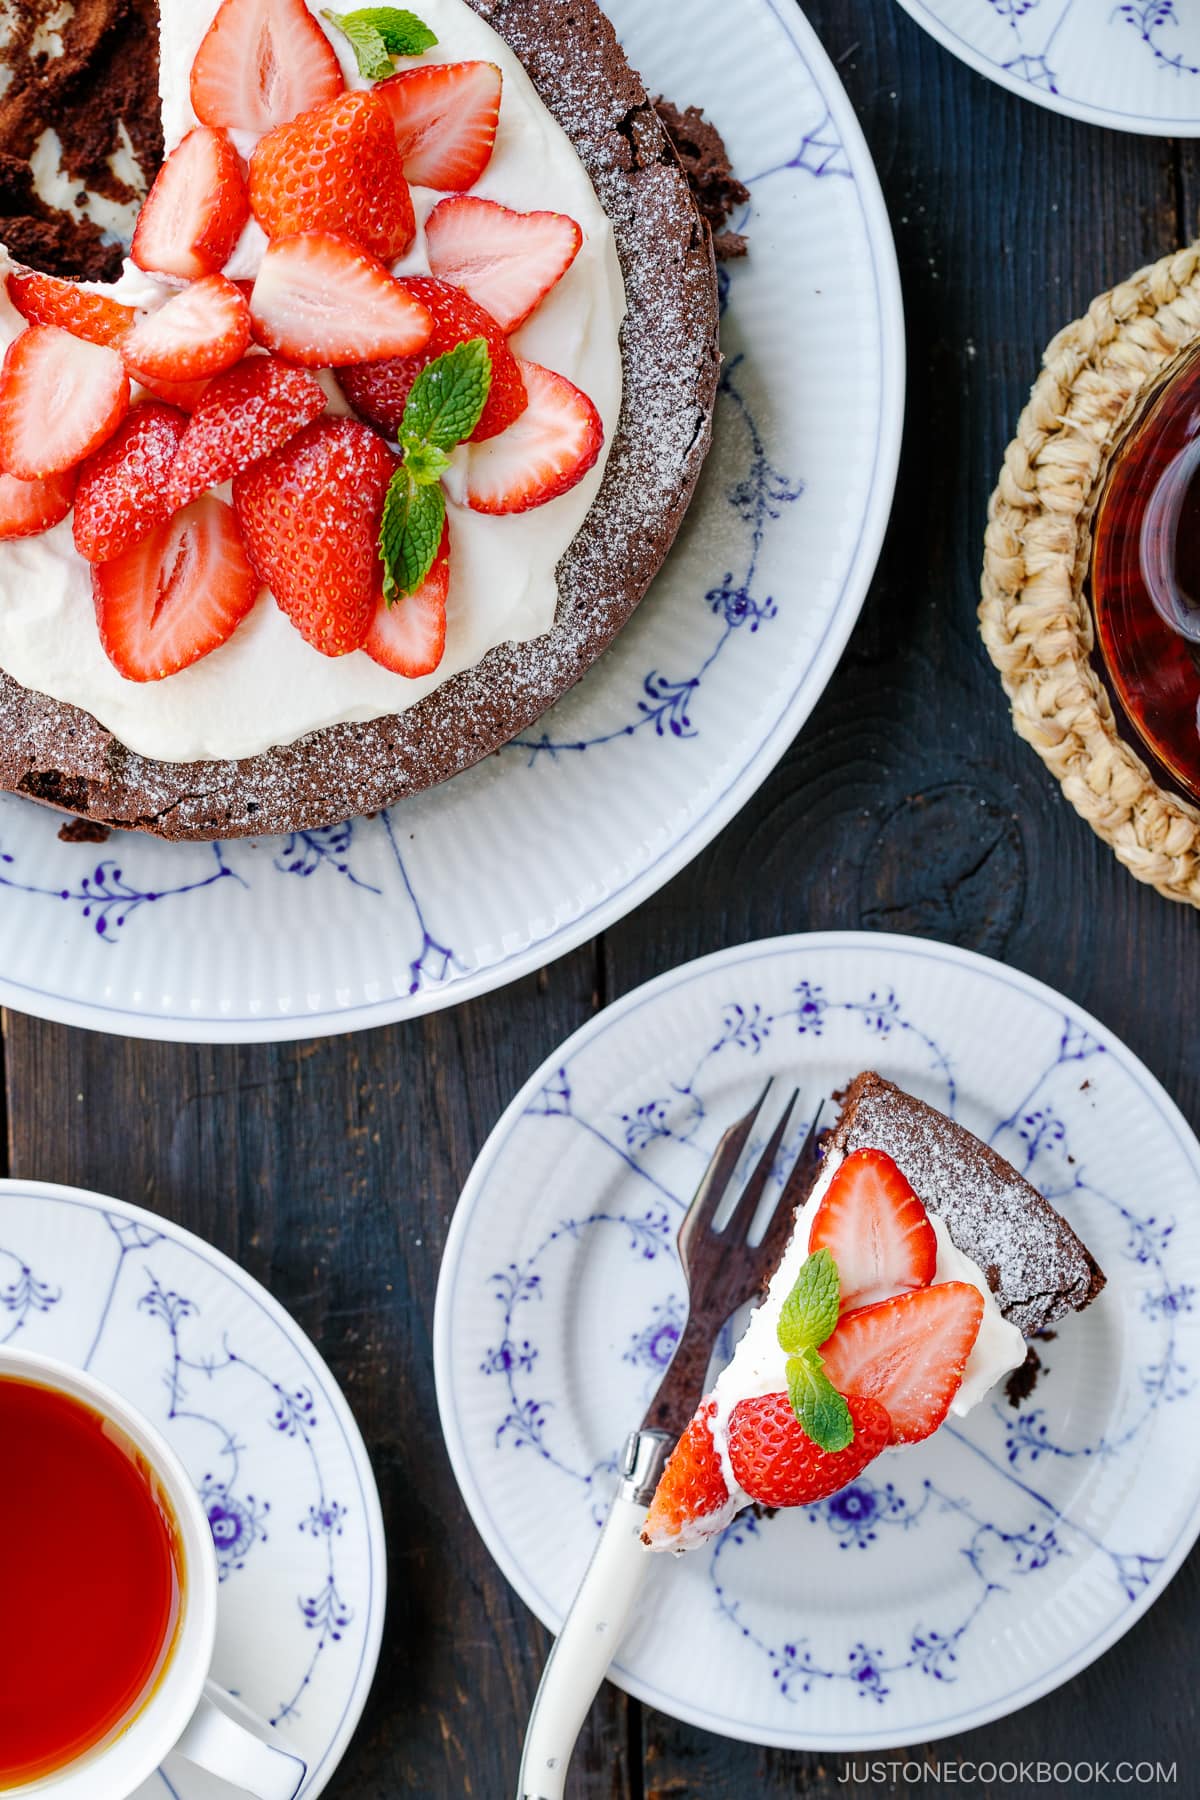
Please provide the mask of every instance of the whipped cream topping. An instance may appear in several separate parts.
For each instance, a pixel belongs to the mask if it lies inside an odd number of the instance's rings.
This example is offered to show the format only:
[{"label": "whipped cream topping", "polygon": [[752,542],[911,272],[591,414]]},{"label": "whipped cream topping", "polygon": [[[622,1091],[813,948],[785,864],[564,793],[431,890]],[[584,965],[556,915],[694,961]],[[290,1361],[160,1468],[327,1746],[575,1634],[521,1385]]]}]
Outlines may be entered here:
[{"label": "whipped cream topping", "polygon": [[[709,1422],[730,1494],[729,1518],[749,1501],[734,1477],[728,1449],[729,1416],[740,1401],[782,1391],[785,1385],[785,1355],[778,1342],[777,1327],[781,1311],[807,1257],[814,1216],[844,1157],[844,1152],[830,1151],[805,1205],[799,1211],[792,1236],[762,1302],[755,1308],[731,1360],[719,1376],[711,1394],[716,1406]],[[945,1223],[931,1208],[926,1209],[937,1240],[937,1261],[932,1285],[950,1281],[968,1282],[984,1296],[984,1310],[978,1336],[966,1365],[963,1380],[949,1410],[964,1417],[1002,1377],[1025,1362],[1026,1346],[1021,1332],[1005,1319],[978,1265],[955,1246]],[[724,1510],[715,1526],[711,1519],[704,1521],[704,1537],[728,1521]]]},{"label": "whipped cream topping", "polygon": [[[556,567],[582,525],[599,488],[620,413],[623,383],[619,334],[627,303],[611,225],[570,140],[543,105],[520,62],[500,37],[462,0],[414,0],[414,8],[439,37],[437,48],[399,68],[439,61],[490,60],[501,68],[505,85],[493,160],[471,192],[521,211],[543,209],[566,213],[580,225],[585,242],[572,268],[511,341],[516,354],[562,373],[589,395],[604,421],[607,448],[590,474],[571,492],[529,513],[493,519],[463,505],[471,448],[461,445],[447,478],[451,565],[446,654],[437,672],[413,681],[387,671],[360,652],[332,660],[311,649],[266,592],[225,646],[164,681],[141,684],[122,679],[101,648],[95,622],[90,568],[74,549],[70,519],[42,537],[0,545],[0,666],[24,686],[87,710],[129,747],[151,758],[175,762],[248,757],[337,723],[367,720],[405,711],[502,643],[536,640],[553,628],[557,602]],[[167,151],[196,124],[189,101],[189,70],[220,0],[161,0],[160,88]],[[122,281],[102,291],[135,306],[159,306],[171,290],[128,263]],[[397,274],[429,273],[423,222],[444,194],[413,187],[418,233]],[[255,275],[266,239],[252,221],[225,270],[234,279]],[[367,87],[341,34],[326,26],[350,88]],[[0,290],[0,349],[25,325]],[[330,411],[349,411],[329,378]],[[248,157],[257,139],[236,132],[239,150]],[[320,0],[305,0],[320,23]]]}]

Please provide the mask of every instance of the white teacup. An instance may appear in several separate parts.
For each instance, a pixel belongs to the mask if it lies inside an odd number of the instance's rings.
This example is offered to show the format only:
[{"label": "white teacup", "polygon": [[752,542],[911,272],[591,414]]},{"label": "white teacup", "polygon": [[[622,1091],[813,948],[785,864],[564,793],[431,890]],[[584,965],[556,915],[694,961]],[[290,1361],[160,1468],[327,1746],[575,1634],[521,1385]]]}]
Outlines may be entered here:
[{"label": "white teacup", "polygon": [[303,1760],[269,1740],[269,1728],[209,1681],[217,1625],[218,1567],[209,1524],[196,1491],[181,1463],[159,1433],[115,1392],[89,1375],[46,1357],[0,1346],[0,1375],[31,1382],[76,1399],[111,1421],[153,1469],[178,1527],[182,1568],[181,1614],[167,1663],[143,1706],[118,1736],[51,1774],[3,1791],[8,1800],[128,1800],[170,1754],[186,1760],[258,1800],[295,1800],[308,1772]]}]

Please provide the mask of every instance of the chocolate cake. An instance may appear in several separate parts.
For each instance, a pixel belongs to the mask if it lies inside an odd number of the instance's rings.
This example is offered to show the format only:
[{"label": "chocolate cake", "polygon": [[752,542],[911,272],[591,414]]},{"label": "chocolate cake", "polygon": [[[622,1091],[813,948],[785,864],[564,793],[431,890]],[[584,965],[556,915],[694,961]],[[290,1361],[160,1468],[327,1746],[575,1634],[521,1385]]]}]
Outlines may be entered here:
[{"label": "chocolate cake", "polygon": [[1037,1377],[1038,1361],[1024,1339],[1094,1300],[1106,1281],[1094,1259],[1056,1210],[1005,1160],[956,1122],[870,1071],[858,1075],[841,1097],[841,1116],[822,1142],[820,1160],[795,1213],[790,1237],[727,1363],[673,1450],[665,1435],[657,1449],[664,1460],[642,1536],[651,1549],[678,1551],[704,1544],[751,1502],[770,1508],[811,1505],[842,1490],[889,1446],[910,1448],[935,1435],[952,1413],[967,1414],[1002,1383],[1016,1405]]},{"label": "chocolate cake", "polygon": [[[502,645],[403,714],[329,729],[241,761],[167,763],[134,754],[87,713],[0,677],[0,785],[105,825],[138,829],[169,838],[209,838],[309,828],[380,808],[462,771],[524,729],[580,678],[631,615],[667,554],[692,496],[709,444],[719,365],[714,245],[669,138],[595,0],[468,0],[518,55],[548,110],[569,135],[614,228],[629,306],[621,338],[625,385],[622,414],[599,495],[558,569],[559,606],[553,631],[531,643]],[[109,124],[133,108],[143,122],[153,115],[156,21],[143,0],[96,0],[75,13],[88,29],[53,71],[17,46],[1,129],[10,249],[62,274],[107,274],[111,253],[88,223],[54,224],[24,181],[22,159],[39,130],[105,117],[91,82],[102,69],[123,97],[106,112]],[[147,160],[154,152],[148,129],[134,148]]]},{"label": "chocolate cake", "polygon": [[846,1154],[865,1146],[885,1151],[897,1162],[927,1206],[944,1220],[956,1246],[982,1269],[1004,1315],[1030,1338],[1069,1312],[1083,1310],[1103,1288],[1106,1279],[1092,1256],[1062,1216],[999,1154],[943,1114],[872,1072],[863,1072],[845,1092],[840,1119],[828,1138],[829,1148]]}]

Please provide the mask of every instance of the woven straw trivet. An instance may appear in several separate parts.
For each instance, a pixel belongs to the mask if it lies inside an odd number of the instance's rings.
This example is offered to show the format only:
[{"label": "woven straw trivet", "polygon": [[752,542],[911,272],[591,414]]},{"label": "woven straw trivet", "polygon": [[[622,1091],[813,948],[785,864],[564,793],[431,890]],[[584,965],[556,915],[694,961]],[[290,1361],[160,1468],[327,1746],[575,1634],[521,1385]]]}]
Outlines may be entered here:
[{"label": "woven straw trivet", "polygon": [[1040,754],[1074,807],[1133,874],[1169,898],[1200,907],[1200,810],[1160,787],[1135,750],[1118,735],[1107,693],[1089,661],[1093,639],[1090,609],[1081,591],[1090,555],[1090,525],[1115,440],[1144,391],[1176,356],[1200,340],[1200,248],[1200,243],[1164,258],[1092,302],[1085,317],[1069,325],[1050,343],[989,506],[980,612],[982,634],[1011,701],[1015,728]]}]

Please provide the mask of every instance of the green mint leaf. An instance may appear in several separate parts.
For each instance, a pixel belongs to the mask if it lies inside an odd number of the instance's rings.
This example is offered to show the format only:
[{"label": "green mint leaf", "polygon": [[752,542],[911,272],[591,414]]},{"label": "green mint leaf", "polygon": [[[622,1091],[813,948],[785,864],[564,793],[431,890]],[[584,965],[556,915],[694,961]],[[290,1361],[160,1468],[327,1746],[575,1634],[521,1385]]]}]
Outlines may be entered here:
[{"label": "green mint leaf", "polygon": [[426,484],[415,481],[405,466],[396,472],[388,489],[380,526],[379,549],[384,568],[384,598],[389,607],[401,596],[416,593],[426,579],[438,554],[446,517],[445,499],[440,483]]},{"label": "green mint leaf", "polygon": [[437,37],[422,20],[410,11],[393,7],[370,7],[343,14],[324,9],[321,15],[346,37],[354,51],[359,70],[365,80],[379,81],[394,74],[394,58],[420,55],[437,44]]},{"label": "green mint leaf", "polygon": [[381,36],[390,54],[397,57],[418,56],[437,45],[438,39],[425,22],[410,10],[389,6],[359,8],[347,17],[356,21],[369,23]]},{"label": "green mint leaf", "polygon": [[413,443],[408,447],[405,458],[405,465],[414,482],[420,485],[430,485],[440,480],[450,466],[451,458],[445,451],[430,443]]},{"label": "green mint leaf", "polygon": [[794,1286],[784,1303],[777,1328],[778,1341],[782,1349],[790,1355],[821,1346],[837,1326],[840,1302],[840,1278],[836,1262],[828,1249],[822,1248],[806,1259]]},{"label": "green mint leaf", "polygon": [[492,362],[485,337],[479,337],[464,341],[426,366],[412,386],[404,413],[400,435],[401,445],[409,454],[414,446],[428,443],[446,452],[471,436],[479,422],[491,390]]},{"label": "green mint leaf", "polygon": [[848,1447],[854,1439],[854,1427],[847,1403],[826,1375],[818,1352],[812,1348],[788,1359],[786,1370],[789,1399],[794,1413],[803,1430],[819,1448],[827,1452],[838,1452]]}]

